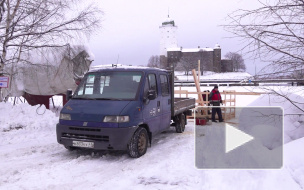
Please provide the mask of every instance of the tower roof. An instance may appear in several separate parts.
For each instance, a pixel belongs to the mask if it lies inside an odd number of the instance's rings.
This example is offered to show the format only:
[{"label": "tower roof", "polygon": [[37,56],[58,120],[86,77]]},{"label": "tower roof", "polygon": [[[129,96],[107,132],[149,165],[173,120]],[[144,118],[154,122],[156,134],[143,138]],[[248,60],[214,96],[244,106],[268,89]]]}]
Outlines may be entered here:
[{"label": "tower roof", "polygon": [[168,25],[171,26],[175,26],[175,24],[174,20],[169,17],[169,14],[168,16],[164,22],[162,22],[162,26]]}]

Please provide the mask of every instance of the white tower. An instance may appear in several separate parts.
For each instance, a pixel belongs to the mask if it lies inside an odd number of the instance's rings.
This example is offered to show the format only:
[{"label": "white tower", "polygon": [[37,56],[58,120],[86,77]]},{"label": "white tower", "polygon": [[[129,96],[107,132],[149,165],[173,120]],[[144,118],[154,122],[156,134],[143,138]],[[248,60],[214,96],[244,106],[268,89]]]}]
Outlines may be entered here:
[{"label": "white tower", "polygon": [[159,27],[160,31],[160,38],[161,36],[160,43],[160,56],[162,55],[167,56],[167,48],[176,48],[178,47],[177,38],[177,26],[175,26],[174,20],[169,17],[169,14],[168,17],[163,23],[162,21],[162,26]]}]

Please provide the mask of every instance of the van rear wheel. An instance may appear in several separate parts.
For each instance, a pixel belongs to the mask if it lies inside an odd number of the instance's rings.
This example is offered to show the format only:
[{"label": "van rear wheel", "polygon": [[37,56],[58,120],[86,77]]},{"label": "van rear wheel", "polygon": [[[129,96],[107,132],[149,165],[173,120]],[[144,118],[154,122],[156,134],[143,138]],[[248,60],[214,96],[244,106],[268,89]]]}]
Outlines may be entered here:
[{"label": "van rear wheel", "polygon": [[134,158],[138,158],[145,154],[147,150],[149,139],[148,134],[146,129],[142,127],[141,127],[139,128],[138,128],[131,139],[131,140],[128,146],[128,153],[130,157]]},{"label": "van rear wheel", "polygon": [[180,115],[176,116],[175,126],[177,134],[178,133],[183,133],[185,129],[185,125],[186,121],[185,116],[184,114],[178,114]]}]

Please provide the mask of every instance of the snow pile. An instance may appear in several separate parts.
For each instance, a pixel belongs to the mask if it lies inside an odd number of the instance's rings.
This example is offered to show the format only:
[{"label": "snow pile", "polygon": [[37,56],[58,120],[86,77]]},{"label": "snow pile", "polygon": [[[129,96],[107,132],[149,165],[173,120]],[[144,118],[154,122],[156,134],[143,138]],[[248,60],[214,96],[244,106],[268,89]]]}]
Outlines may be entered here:
[{"label": "snow pile", "polygon": [[58,121],[58,118],[54,118],[55,114],[49,110],[46,109],[44,105],[40,106],[39,105],[35,106],[30,106],[26,103],[20,104],[16,106],[11,105],[13,104],[1,102],[0,105],[0,131],[5,133],[6,132],[13,132],[22,131],[39,130],[47,128],[49,128],[51,123],[57,123],[53,121],[55,120]]},{"label": "snow pile", "polygon": [[304,189],[304,153],[303,155],[304,138],[303,138],[296,140],[285,145],[284,147],[284,151],[285,167],[288,172],[296,183],[298,183],[301,188]]},{"label": "snow pile", "polygon": [[41,140],[43,141],[45,137],[49,137],[50,135],[54,135],[54,129],[59,119],[55,117],[55,113],[48,110],[43,106],[30,106],[27,104],[19,104],[18,106],[14,106],[9,103],[0,103],[0,140],[1,138],[0,145],[7,148],[11,147],[13,151],[17,148],[16,146],[23,145],[29,141],[34,139],[37,144]]},{"label": "snow pile", "polygon": [[295,190],[299,190],[304,188],[304,154],[300,154],[303,149],[304,142],[304,138],[299,139],[284,145],[284,165],[282,169],[276,170],[211,170],[206,172],[207,176],[206,184],[207,182],[209,186],[208,190],[209,189],[222,189],[237,190],[239,189],[254,190],[258,189],[267,190],[271,189],[282,190],[290,189]]},{"label": "snow pile", "polygon": [[[251,106],[280,106],[283,108],[284,112],[284,142],[287,143],[291,141],[299,138],[304,137],[304,115],[302,111],[294,106],[292,103],[281,96],[270,94],[264,94],[266,95],[261,95],[260,97],[250,104],[248,105]],[[304,102],[304,98],[301,96],[295,94],[289,93],[288,94],[288,98],[293,101],[297,102],[296,105],[300,107],[302,109],[304,109],[304,106],[298,102]],[[284,92],[279,92],[282,93]]]}]

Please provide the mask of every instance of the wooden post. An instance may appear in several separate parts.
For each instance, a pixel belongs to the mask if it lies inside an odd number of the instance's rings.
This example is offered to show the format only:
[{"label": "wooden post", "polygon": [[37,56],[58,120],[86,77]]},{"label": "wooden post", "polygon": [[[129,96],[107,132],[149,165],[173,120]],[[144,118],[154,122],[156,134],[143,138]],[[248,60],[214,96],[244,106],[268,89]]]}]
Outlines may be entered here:
[{"label": "wooden post", "polygon": [[[194,80],[198,94],[198,99],[200,102],[204,101],[203,100],[202,96],[199,82],[196,74],[196,70],[194,69],[193,68],[192,72],[194,79]],[[202,106],[202,103],[201,103],[198,104]]]},{"label": "wooden post", "polygon": [[180,92],[179,96],[181,99],[181,85],[179,88]]}]

